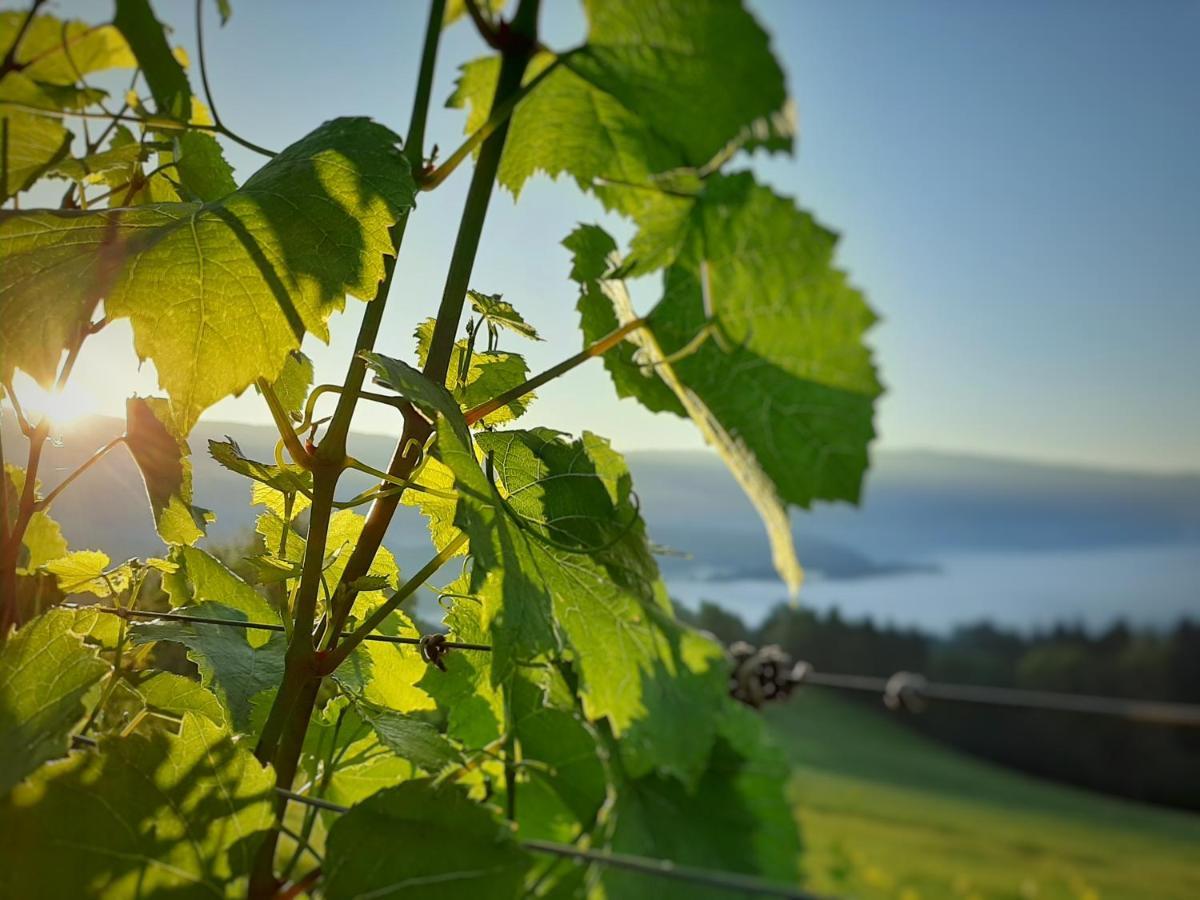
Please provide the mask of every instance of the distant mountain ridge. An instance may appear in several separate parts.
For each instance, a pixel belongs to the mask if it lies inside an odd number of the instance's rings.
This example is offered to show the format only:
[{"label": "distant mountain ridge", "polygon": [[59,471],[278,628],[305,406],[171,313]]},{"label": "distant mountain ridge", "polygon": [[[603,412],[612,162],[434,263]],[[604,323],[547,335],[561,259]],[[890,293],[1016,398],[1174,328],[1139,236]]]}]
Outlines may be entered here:
[{"label": "distant mountain ridge", "polygon": [[[826,578],[860,578],[906,571],[929,571],[930,560],[947,551],[1045,550],[1200,542],[1200,475],[1163,475],[1055,465],[938,452],[877,451],[861,508],[827,505],[793,514],[794,532],[806,568]],[[769,551],[757,515],[716,456],[697,451],[635,451],[627,455],[652,540],[679,552],[662,557],[664,574],[717,579],[772,577]],[[116,560],[159,550],[137,471],[125,452],[112,453],[57,500],[54,512],[73,546],[102,549]],[[209,540],[230,542],[254,528],[247,481],[221,468],[207,454],[207,440],[233,437],[252,458],[272,460],[276,437],[270,426],[200,422],[191,438],[196,503],[217,513]],[[40,480],[48,488],[124,427],[119,419],[95,417],[76,424],[58,445],[46,448]],[[405,568],[423,562],[429,554],[423,525],[411,510],[402,510],[386,541]],[[392,454],[394,438],[356,433],[350,440],[355,456],[382,466]],[[2,431],[8,461],[23,462],[16,450],[23,442],[8,417]],[[369,477],[348,472],[342,486],[346,497],[370,485]]]}]

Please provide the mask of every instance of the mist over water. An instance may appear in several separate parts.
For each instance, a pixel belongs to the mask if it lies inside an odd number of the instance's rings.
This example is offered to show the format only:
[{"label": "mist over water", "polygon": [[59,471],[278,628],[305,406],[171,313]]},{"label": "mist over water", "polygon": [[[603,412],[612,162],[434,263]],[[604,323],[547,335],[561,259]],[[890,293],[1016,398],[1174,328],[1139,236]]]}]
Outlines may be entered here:
[{"label": "mist over water", "polygon": [[[936,557],[933,569],[849,579],[810,575],[800,593],[798,604],[818,611],[836,607],[846,617],[872,617],[875,621],[943,633],[960,624],[985,620],[1023,630],[1066,622],[1079,623],[1091,629],[1101,629],[1119,619],[1145,626],[1167,627],[1185,615],[1200,619],[1200,544],[1038,552],[967,552]],[[676,576],[667,578],[672,597],[693,609],[703,600],[713,601],[741,616],[749,624],[758,624],[777,604],[788,601],[786,589],[777,579],[714,579]]]}]

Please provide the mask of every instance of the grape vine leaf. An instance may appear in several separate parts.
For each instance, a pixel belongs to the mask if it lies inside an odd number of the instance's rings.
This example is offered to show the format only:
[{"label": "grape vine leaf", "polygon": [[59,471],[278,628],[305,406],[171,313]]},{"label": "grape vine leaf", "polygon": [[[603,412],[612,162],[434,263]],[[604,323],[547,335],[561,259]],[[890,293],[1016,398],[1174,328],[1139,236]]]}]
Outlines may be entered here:
[{"label": "grape vine leaf", "polygon": [[259,834],[274,824],[272,776],[225,728],[188,711],[178,735],[162,731],[103,741],[99,750],[72,754],[68,759],[45,766],[0,805],[0,828],[6,836],[3,854],[7,864],[0,866],[0,893],[9,896],[67,897],[72,896],[205,898],[238,896],[239,879],[248,871]]},{"label": "grape vine leaf", "polygon": [[83,697],[109,670],[109,666],[83,640],[83,634],[76,630],[73,613],[63,610],[51,610],[25,624],[0,645],[0,795],[5,794],[47,760],[67,754],[70,731],[79,724],[85,713]]},{"label": "grape vine leaf", "polygon": [[203,537],[208,524],[215,520],[215,514],[191,505],[192,485],[190,450],[186,440],[172,431],[170,416],[170,405],[166,399],[133,397],[126,401],[127,423],[125,442],[142,475],[159,535],[167,544],[190,545]]},{"label": "grape vine leaf", "polygon": [[[767,35],[741,4],[714,0],[669,0],[652,4],[639,0],[587,0],[588,35],[585,46],[557,57],[557,67],[524,98],[514,112],[497,179],[516,194],[536,171],[571,175],[582,188],[594,190],[606,204],[629,212],[637,208],[642,187],[656,174],[680,167],[703,167],[734,146],[762,146],[770,150],[790,150],[794,125],[782,71],[771,53]],[[473,132],[487,117],[499,73],[499,59],[494,57],[467,63],[449,104],[470,107],[466,128]],[[532,58],[525,77],[528,82],[556,62],[554,55],[543,51]]]},{"label": "grape vine leaf", "polygon": [[462,763],[462,756],[444,736],[430,723],[386,709],[376,709],[360,704],[359,713],[374,729],[381,743],[397,755],[432,775],[436,775],[448,766]]},{"label": "grape vine leaf", "polygon": [[609,784],[605,764],[607,754],[592,727],[578,715],[571,690],[554,669],[545,669],[540,673],[522,672],[510,682],[512,726],[519,748],[525,779],[518,785],[516,808],[521,837],[528,839],[542,839],[570,842],[592,828],[609,796]]},{"label": "grape vine leaf", "polygon": [[454,475],[459,494],[454,524],[469,535],[472,566],[470,591],[482,604],[482,625],[491,638],[491,681],[497,685],[509,679],[520,662],[569,647],[577,658],[582,706],[589,719],[607,718],[622,743],[628,766],[640,772],[655,769],[691,780],[706,760],[714,732],[704,713],[724,693],[726,677],[719,648],[675,623],[631,495],[631,480],[621,457],[602,439],[587,433],[574,443],[547,429],[480,433],[475,438],[493,476],[485,474],[464,434],[443,412],[438,421],[437,454]]},{"label": "grape vine leaf", "polygon": [[526,321],[510,302],[504,301],[501,294],[486,294],[473,290],[468,290],[467,295],[473,309],[486,321],[528,339],[537,341],[541,340],[535,328]]},{"label": "grape vine leaf", "polygon": [[[791,203],[742,174],[710,176],[696,196],[680,206],[667,238],[654,243],[674,247],[664,278],[664,297],[648,316],[649,325],[630,334],[655,377],[632,373],[633,358],[620,355],[610,369],[619,388],[654,409],[664,408],[655,376],[668,386],[707,439],[718,450],[766,522],[777,569],[794,592],[803,576],[795,555],[786,508],[789,504],[807,507],[817,500],[858,500],[873,432],[873,401],[882,391],[863,335],[876,319],[864,300],[832,262],[836,237]],[[622,282],[611,271],[610,245],[592,229],[569,238],[584,293],[608,297],[618,322],[635,316]],[[607,266],[610,274],[594,277]]]},{"label": "grape vine leaf", "polygon": [[[67,554],[68,545],[57,522],[44,511],[37,511],[31,516],[22,539],[23,549],[18,564],[18,573],[30,574],[46,564]],[[26,478],[25,470],[12,464],[6,464],[4,470],[5,477],[0,487],[7,492],[6,505],[10,519],[4,526],[11,528],[15,517],[19,499],[24,489]],[[35,483],[34,498],[40,497],[39,485]]]},{"label": "grape vine leaf", "polygon": [[58,120],[17,109],[3,106],[5,102],[38,107],[52,107],[52,103],[43,90],[19,72],[12,72],[0,79],[0,156],[0,202],[6,201],[14,195],[30,187],[41,175],[65,160],[69,153],[73,136]]},{"label": "grape vine leaf", "polygon": [[[448,734],[469,749],[478,750],[490,744],[500,736],[505,715],[502,694],[491,682],[490,665],[482,654],[464,651],[449,653],[445,659],[445,671],[430,666],[418,685],[433,698],[446,717]],[[444,618],[448,634],[456,641],[485,644],[489,638],[480,623],[481,608],[479,602],[468,596],[469,576],[463,575],[444,589],[445,596],[454,598]]]},{"label": "grape vine leaf", "polygon": [[[229,720],[238,732],[250,729],[253,697],[265,691],[275,691],[282,680],[286,639],[282,632],[268,632],[269,638],[259,647],[252,646],[244,629],[228,626],[163,619],[135,623],[130,626],[130,639],[135,646],[157,641],[173,641],[188,647],[188,657],[198,665],[202,684],[216,694],[229,714]],[[239,621],[250,621],[243,612],[216,602],[204,602],[192,607],[184,607],[176,610],[182,614]],[[279,624],[278,616],[273,614],[270,624]]]},{"label": "grape vine leaf", "polygon": [[219,725],[226,722],[226,715],[217,697],[192,679],[171,672],[153,671],[140,678],[132,687],[137,693],[145,707],[154,711],[180,717],[189,712],[204,716]]},{"label": "grape vine leaf", "polygon": [[456,784],[436,786],[425,780],[412,780],[380,792],[354,806],[330,827],[326,844],[324,895],[332,900],[400,893],[415,900],[471,900],[483,896],[494,898],[518,897],[531,859],[518,845],[511,831],[489,809],[470,800]]},{"label": "grape vine leaf", "polygon": [[[176,566],[174,571],[162,574],[162,587],[173,607],[192,606],[211,601],[245,614],[246,620],[254,622],[278,623],[278,614],[261,594],[219,560],[202,549],[186,546],[174,549],[170,558]],[[262,647],[268,641],[269,631],[246,630],[245,636],[252,648]]]},{"label": "grape vine leaf", "polygon": [[[133,58],[119,32],[111,26],[94,27],[78,21],[64,21],[52,16],[38,15],[33,18],[13,55],[13,67],[0,77],[0,202],[31,186],[35,180],[68,156],[73,136],[53,115],[59,110],[73,108],[89,96],[74,90],[79,78],[96,70],[133,65]],[[6,56],[25,23],[26,11],[0,11],[0,56]],[[2,106],[5,101],[27,107],[47,109],[50,116]]]},{"label": "grape vine leaf", "polygon": [[[496,350],[472,349],[465,379],[460,377],[464,357],[467,352],[467,340],[458,340],[453,346],[446,379],[446,387],[465,410],[481,404],[528,380],[529,369],[524,359],[520,354]],[[492,426],[512,421],[524,414],[536,396],[533,391],[493,411],[477,423],[483,426]],[[423,366],[427,357],[434,320],[428,319],[420,324],[416,331],[418,361]]]},{"label": "grape vine leaf", "polygon": [[[705,868],[756,875],[788,886],[798,884],[800,848],[798,830],[784,791],[789,772],[787,761],[766,736],[763,723],[748,709],[729,701],[719,716],[721,733],[703,777],[691,792],[678,781],[654,775],[623,780],[618,784],[611,849]],[[729,892],[610,869],[603,871],[603,883],[609,896],[645,900],[723,900]]]},{"label": "grape vine leaf", "polygon": [[[571,252],[573,262],[570,277],[579,285],[580,297],[577,305],[585,347],[611,334],[621,325],[616,309],[624,298],[613,295],[622,289],[611,273],[619,266],[618,248],[614,239],[597,225],[580,225],[562,243]],[[667,383],[651,370],[638,363],[636,343],[625,341],[603,354],[603,364],[610,373],[619,398],[633,397],[653,412],[672,412],[680,416],[687,416],[686,409]]]},{"label": "grape vine leaf", "polygon": [[174,431],[185,435],[206,407],[262,377],[274,381],[307,330],[327,340],[327,318],[343,306],[345,293],[371,298],[392,248],[389,228],[413,206],[414,188],[408,164],[391,131],[364,118],[343,118],[328,122],[280,153],[233,193],[213,203],[164,203],[125,209],[0,212],[0,315],[7,323],[0,341],[0,377],[7,378],[18,365],[46,384],[63,347],[103,296],[108,318],[131,318],[138,355],[152,360],[170,397]]},{"label": "grape vine leaf", "polygon": [[[47,15],[37,15],[30,23],[14,58],[21,74],[34,81],[66,86],[75,85],[80,76],[111,68],[133,68],[135,60],[121,33],[111,25],[94,25],[78,20],[63,20]],[[28,14],[24,11],[0,11],[0,46],[6,54]]]},{"label": "grape vine leaf", "polygon": [[118,595],[128,588],[130,581],[130,570],[126,565],[109,572],[110,558],[99,550],[72,551],[43,565],[44,570],[56,578],[59,590],[66,594],[90,593],[102,598]]},{"label": "grape vine leaf", "polygon": [[158,113],[183,122],[190,121],[192,110],[192,95],[186,74],[168,43],[162,26],[155,17],[147,0],[117,0],[114,24],[129,44],[154,98]]},{"label": "grape vine leaf", "polygon": [[209,440],[209,455],[219,464],[229,470],[267,486],[282,494],[290,493],[302,495],[312,490],[312,474],[296,465],[281,466],[259,462],[249,458],[245,455],[236,441],[227,437],[225,441]]}]

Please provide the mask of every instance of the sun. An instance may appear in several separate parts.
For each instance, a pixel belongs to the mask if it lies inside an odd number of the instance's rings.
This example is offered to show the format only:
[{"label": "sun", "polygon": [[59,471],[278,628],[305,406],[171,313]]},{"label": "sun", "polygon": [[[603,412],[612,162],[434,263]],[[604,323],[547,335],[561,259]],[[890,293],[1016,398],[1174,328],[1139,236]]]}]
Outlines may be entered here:
[{"label": "sun", "polygon": [[60,390],[45,388],[23,373],[17,372],[13,378],[12,389],[26,417],[33,425],[46,418],[54,430],[61,430],[75,423],[82,418],[97,412],[97,399],[81,384],[69,382]]}]

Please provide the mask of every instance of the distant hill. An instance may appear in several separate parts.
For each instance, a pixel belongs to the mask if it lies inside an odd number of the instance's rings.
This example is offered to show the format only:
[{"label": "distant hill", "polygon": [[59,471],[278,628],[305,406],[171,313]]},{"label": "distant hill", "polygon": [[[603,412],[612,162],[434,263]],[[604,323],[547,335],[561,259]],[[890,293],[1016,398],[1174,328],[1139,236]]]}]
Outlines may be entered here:
[{"label": "distant hill", "polygon": [[[1200,475],[1171,476],[1030,463],[1004,459],[919,451],[877,452],[861,508],[827,505],[793,514],[794,529],[802,558],[810,572],[832,579],[862,578],[930,568],[930,560],[948,551],[1043,551],[1200,542]],[[678,552],[662,557],[667,577],[682,573],[714,579],[773,577],[769,553],[757,515],[718,459],[704,452],[632,452],[627,456],[653,541]],[[74,546],[101,548],[117,559],[152,552],[158,547],[136,470],[124,452],[114,452],[60,498],[54,512]],[[230,541],[254,527],[246,482],[216,465],[207,455],[207,440],[232,436],[251,457],[271,460],[276,437],[270,427],[202,422],[192,435],[196,502],[218,513],[210,534],[212,541]],[[59,445],[47,448],[41,479],[50,486],[124,427],[118,419],[94,418],[76,425]],[[389,535],[388,544],[405,567],[423,562],[429,553],[422,523],[411,510],[403,511]],[[354,455],[383,467],[391,455],[393,438],[358,434],[351,437]],[[4,439],[10,462],[22,440],[6,419]],[[344,497],[367,487],[371,479],[349,475],[343,482]]]}]

